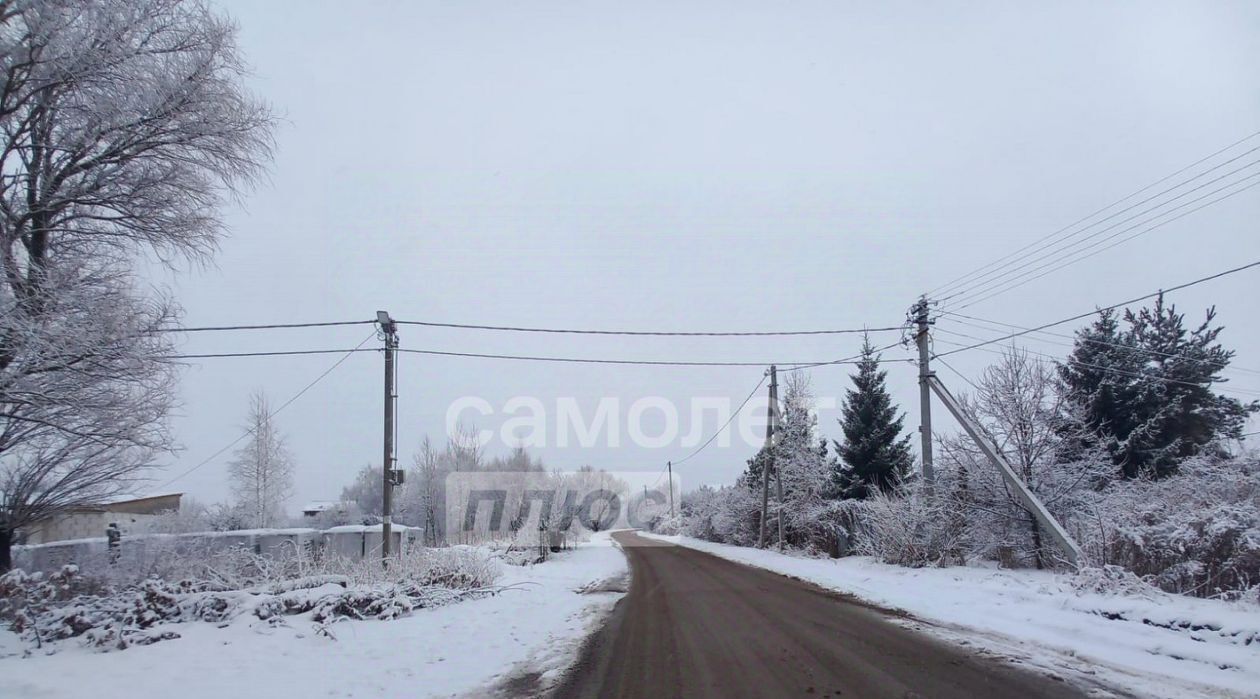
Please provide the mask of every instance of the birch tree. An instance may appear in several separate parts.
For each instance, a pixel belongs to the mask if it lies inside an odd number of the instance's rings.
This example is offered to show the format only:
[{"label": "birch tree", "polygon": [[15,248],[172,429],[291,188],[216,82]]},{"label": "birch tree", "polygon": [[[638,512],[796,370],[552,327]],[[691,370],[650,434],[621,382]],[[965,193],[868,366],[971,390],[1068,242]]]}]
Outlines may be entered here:
[{"label": "birch tree", "polygon": [[256,528],[273,527],[282,520],[284,506],[292,492],[294,464],[283,437],[275,425],[267,399],[261,391],[251,395],[247,429],[250,434],[249,442],[236,452],[229,466],[229,476],[233,495],[238,505]]}]

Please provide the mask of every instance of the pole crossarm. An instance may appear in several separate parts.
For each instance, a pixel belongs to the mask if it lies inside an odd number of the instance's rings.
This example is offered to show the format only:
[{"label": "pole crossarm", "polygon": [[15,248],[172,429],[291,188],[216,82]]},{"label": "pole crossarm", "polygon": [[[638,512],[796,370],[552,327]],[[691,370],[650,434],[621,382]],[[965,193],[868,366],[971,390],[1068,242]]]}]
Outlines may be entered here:
[{"label": "pole crossarm", "polygon": [[1027,486],[998,449],[986,439],[980,427],[965,412],[962,407],[936,375],[931,375],[926,378],[928,384],[945,406],[989,460],[997,467],[1007,484],[1015,493],[1026,510],[1033,514],[1039,524],[1063,552],[1072,566],[1079,567],[1084,559],[1083,551],[1039,499]]}]

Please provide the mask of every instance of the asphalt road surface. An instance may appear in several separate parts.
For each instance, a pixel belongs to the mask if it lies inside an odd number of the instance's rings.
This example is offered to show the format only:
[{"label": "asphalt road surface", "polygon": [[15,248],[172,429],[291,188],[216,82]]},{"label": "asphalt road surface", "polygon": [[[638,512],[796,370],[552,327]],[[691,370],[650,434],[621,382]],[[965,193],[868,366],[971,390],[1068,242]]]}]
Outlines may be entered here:
[{"label": "asphalt road surface", "polygon": [[560,699],[699,697],[824,697],[895,698],[1082,697],[1085,693],[1063,681],[1012,666],[1010,662],[978,655],[891,622],[888,614],[794,579],[734,563],[691,549],[648,540],[628,531],[615,534],[633,567],[631,589],[610,617],[609,623],[588,642],[578,662],[553,693]]}]

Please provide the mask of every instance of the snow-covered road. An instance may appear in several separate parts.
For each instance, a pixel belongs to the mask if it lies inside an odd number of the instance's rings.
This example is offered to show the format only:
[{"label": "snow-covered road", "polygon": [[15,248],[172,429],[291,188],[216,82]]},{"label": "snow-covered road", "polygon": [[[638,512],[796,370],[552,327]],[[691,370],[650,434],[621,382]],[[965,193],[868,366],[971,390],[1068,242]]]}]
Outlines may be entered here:
[{"label": "snow-covered road", "polygon": [[418,697],[481,694],[497,683],[523,672],[542,673],[544,681],[554,676],[572,660],[583,638],[601,621],[622,593],[584,591],[590,584],[626,576],[626,558],[603,534],[544,564],[526,567],[505,566],[500,584],[514,587],[496,596],[423,611],[395,621],[347,621],[331,626],[335,641],[317,634],[304,616],[290,618],[290,627],[271,628],[246,614],[222,629],[206,623],[186,623],[171,626],[182,638],[108,654],[70,645],[55,654],[0,659],[4,687],[0,694],[31,699],[47,697],[127,697],[131,699],[222,699],[226,697]]}]

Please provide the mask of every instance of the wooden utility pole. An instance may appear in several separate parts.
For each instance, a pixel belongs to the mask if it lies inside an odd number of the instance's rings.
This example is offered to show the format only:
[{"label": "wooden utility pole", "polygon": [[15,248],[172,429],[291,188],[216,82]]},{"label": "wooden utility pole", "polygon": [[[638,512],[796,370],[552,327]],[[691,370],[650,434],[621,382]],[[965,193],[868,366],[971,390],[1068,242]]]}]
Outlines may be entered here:
[{"label": "wooden utility pole", "polygon": [[[765,443],[763,449],[766,454],[766,459],[762,466],[762,504],[758,543],[758,548],[764,547],[766,536],[766,521],[768,517],[769,474],[774,464],[774,456],[773,443],[776,424],[777,410],[777,367],[773,364],[769,369],[771,380],[767,413],[767,422]],[[781,522],[781,505],[780,507],[780,526]],[[783,499],[780,493],[780,504]]]},{"label": "wooden utility pole", "polygon": [[931,396],[930,379],[933,375],[930,369],[929,304],[925,295],[912,309],[917,329],[915,337],[919,355],[919,373],[921,420],[920,428],[921,440],[922,475],[925,486],[930,495],[934,485],[933,450],[931,416]]},{"label": "wooden utility pole", "polygon": [[386,311],[377,311],[377,319],[385,343],[384,382],[383,488],[382,513],[382,559],[387,560],[391,553],[392,523],[391,519],[393,487],[401,482],[400,472],[395,469],[395,409],[397,397],[395,382],[396,375],[395,352],[398,346],[397,326]]}]

